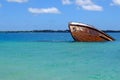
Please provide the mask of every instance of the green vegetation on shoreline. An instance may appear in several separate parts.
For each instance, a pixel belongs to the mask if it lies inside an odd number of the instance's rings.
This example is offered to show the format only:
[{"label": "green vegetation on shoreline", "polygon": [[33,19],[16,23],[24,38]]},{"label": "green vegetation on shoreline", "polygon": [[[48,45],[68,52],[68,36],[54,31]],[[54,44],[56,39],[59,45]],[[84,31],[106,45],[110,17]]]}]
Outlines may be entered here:
[{"label": "green vegetation on shoreline", "polygon": [[[62,32],[60,33],[65,32],[63,33],[71,32],[68,30],[33,30],[29,31],[0,31],[0,33],[18,33],[25,32],[23,33],[35,32],[39,32],[37,33],[42,32]],[[120,32],[120,30],[101,30],[104,32]]]},{"label": "green vegetation on shoreline", "polygon": [[17,33],[26,32],[24,33],[29,32],[69,32],[69,30],[32,30],[30,31],[0,31],[0,33]]}]

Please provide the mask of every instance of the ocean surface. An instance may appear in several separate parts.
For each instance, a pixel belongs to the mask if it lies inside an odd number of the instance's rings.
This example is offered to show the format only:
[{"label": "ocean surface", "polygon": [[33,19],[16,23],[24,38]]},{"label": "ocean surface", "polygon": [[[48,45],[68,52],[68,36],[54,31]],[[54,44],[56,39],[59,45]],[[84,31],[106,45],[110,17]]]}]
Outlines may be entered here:
[{"label": "ocean surface", "polygon": [[0,33],[0,80],[120,80],[120,33],[107,33],[116,39],[116,41],[110,42],[74,42],[70,34],[71,33],[44,33],[40,32],[42,33]]}]

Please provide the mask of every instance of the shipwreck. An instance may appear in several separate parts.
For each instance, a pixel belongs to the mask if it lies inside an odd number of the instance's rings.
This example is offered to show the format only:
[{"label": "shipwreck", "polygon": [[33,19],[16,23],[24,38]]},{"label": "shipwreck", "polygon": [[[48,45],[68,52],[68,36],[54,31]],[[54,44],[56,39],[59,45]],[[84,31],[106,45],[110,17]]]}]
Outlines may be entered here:
[{"label": "shipwreck", "polygon": [[109,41],[113,41],[116,40],[109,35],[102,31],[97,29],[90,25],[82,23],[74,22],[70,22],[69,25],[70,32],[74,40],[80,42],[100,42]]}]

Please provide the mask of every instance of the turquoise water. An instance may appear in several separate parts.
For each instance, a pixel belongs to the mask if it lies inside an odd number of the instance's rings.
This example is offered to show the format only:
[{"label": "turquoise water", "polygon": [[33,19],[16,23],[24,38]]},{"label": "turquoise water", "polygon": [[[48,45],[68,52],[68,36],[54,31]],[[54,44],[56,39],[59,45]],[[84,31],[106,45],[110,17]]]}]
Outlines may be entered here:
[{"label": "turquoise water", "polygon": [[74,42],[69,33],[0,33],[0,80],[119,80],[120,78],[120,46],[119,48],[120,40],[120,36],[119,38],[120,33],[108,33],[112,36],[117,40],[113,42],[96,42],[92,43],[84,42]]}]

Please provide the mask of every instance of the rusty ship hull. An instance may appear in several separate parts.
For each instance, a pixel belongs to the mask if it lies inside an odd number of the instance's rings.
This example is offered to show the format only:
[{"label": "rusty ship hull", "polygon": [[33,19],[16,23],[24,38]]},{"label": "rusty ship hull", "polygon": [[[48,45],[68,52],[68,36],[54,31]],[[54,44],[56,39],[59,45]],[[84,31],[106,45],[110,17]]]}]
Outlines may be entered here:
[{"label": "rusty ship hull", "polygon": [[110,36],[102,31],[99,30],[89,25],[81,23],[72,22],[70,23],[69,24],[69,28],[72,36],[75,41],[82,42],[99,42],[110,41],[114,41],[115,39]]}]

